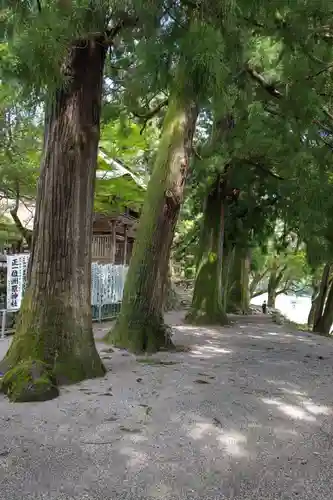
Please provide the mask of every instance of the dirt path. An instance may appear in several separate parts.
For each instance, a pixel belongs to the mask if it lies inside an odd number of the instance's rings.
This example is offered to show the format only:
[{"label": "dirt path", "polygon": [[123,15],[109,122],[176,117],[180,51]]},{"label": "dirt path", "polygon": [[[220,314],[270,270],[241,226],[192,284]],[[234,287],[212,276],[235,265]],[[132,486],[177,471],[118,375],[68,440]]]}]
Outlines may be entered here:
[{"label": "dirt path", "polygon": [[[107,353],[105,344],[98,344],[110,372],[104,380],[86,382],[63,390],[58,400],[39,404],[11,404],[0,395],[0,500],[83,500],[214,499],[261,500],[322,500],[332,498],[333,484],[332,410],[333,400],[333,344],[330,340],[302,333],[294,334],[259,317],[241,318],[231,327],[223,329],[195,328],[181,325],[181,315],[172,316],[176,342],[193,346],[191,352],[158,354],[143,364],[124,352]],[[104,332],[100,330],[95,333],[99,339]]]}]

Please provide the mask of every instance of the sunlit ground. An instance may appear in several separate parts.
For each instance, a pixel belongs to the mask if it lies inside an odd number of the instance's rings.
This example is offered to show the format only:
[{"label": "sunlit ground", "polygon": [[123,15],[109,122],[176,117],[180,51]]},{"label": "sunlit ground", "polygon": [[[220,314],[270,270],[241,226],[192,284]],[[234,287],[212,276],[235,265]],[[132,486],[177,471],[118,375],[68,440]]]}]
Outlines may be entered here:
[{"label": "sunlit ground", "polygon": [[[258,316],[233,318],[228,328],[194,327],[182,324],[182,312],[167,318],[174,326],[174,340],[181,348],[176,352],[164,352],[138,358],[117,348],[110,354],[109,347],[99,342],[98,347],[108,371],[106,378],[88,381],[62,389],[59,399],[41,404],[14,405],[0,395],[0,500],[96,500],[116,498],[120,500],[288,500],[328,500],[332,499],[333,427],[333,344],[330,340],[304,332],[293,333],[285,326],[273,324],[268,317]],[[103,338],[102,326],[95,325],[96,338]]]},{"label": "sunlit ground", "polygon": [[[308,297],[303,297],[289,296],[282,294],[277,297],[275,307],[285,316],[291,321],[300,324],[306,324],[311,306],[311,299]],[[263,301],[268,299],[267,293],[252,299],[251,304],[256,305],[261,305]]]}]

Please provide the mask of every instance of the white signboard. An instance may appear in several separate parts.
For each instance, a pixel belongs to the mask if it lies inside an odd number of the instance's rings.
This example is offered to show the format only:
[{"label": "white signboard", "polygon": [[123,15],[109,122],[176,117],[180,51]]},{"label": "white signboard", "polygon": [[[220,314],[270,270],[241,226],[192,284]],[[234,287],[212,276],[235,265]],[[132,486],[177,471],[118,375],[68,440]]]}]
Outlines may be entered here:
[{"label": "white signboard", "polygon": [[29,254],[17,254],[13,255],[7,255],[7,310],[17,311],[20,308],[25,288],[26,282],[27,270],[29,258]]},{"label": "white signboard", "polygon": [[[94,306],[99,306],[117,303],[121,302],[122,298],[125,281],[128,268],[127,266],[109,264],[103,265],[96,263],[92,263],[92,283],[91,304]],[[16,254],[7,256],[7,310],[12,311],[16,311],[20,309],[21,304],[26,284],[27,272],[29,258],[29,254]]]}]

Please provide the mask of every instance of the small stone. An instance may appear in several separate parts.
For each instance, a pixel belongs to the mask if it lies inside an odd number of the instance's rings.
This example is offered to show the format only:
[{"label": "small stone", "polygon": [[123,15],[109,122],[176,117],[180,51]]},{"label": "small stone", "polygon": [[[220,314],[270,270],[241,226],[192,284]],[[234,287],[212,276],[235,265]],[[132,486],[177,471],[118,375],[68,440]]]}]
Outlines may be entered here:
[{"label": "small stone", "polygon": [[214,416],[213,421],[214,425],[219,428],[222,428],[223,426],[220,420],[215,417]]},{"label": "small stone", "polygon": [[112,416],[108,417],[104,420],[107,422],[116,422],[118,419],[119,418],[115,416]]}]

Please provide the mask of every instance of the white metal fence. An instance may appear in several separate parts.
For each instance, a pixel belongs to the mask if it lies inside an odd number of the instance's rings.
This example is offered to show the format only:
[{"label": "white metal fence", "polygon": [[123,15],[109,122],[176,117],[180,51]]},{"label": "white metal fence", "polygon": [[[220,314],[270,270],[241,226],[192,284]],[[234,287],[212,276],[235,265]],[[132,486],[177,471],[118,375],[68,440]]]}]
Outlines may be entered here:
[{"label": "white metal fence", "polygon": [[[92,263],[92,288],[91,301],[93,320],[101,321],[104,319],[110,319],[116,316],[120,309],[128,266],[122,265],[104,264]],[[20,307],[26,284],[26,277],[29,255],[27,254],[19,254],[7,256],[7,294],[4,308],[0,310],[2,314],[1,323],[1,336],[4,337],[6,330],[9,330]]]}]

